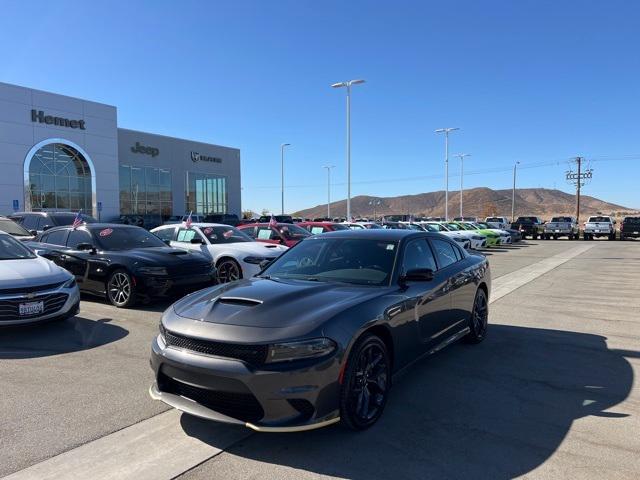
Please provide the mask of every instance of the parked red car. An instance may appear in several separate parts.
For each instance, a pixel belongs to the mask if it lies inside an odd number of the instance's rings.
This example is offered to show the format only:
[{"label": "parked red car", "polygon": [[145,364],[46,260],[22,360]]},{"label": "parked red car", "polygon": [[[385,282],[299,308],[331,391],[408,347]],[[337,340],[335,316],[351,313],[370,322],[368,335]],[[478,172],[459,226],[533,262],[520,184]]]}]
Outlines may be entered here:
[{"label": "parked red car", "polygon": [[242,225],[236,227],[257,241],[268,243],[285,245],[289,247],[293,246],[306,237],[311,236],[310,232],[298,226],[300,224],[284,223],[276,223],[273,226],[268,223],[254,223],[250,224]]},{"label": "parked red car", "polygon": [[350,228],[346,225],[338,223],[330,222],[309,221],[307,222],[301,222],[297,224],[299,226],[307,230],[314,235],[332,231],[343,230],[349,230]]}]

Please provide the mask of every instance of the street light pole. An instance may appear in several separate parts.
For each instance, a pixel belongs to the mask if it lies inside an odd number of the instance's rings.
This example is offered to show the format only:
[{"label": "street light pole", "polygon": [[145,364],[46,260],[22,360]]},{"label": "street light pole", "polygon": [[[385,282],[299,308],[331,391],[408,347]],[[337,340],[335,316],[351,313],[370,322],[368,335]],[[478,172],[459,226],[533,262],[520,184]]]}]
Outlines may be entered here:
[{"label": "street light pole", "polygon": [[511,221],[514,222],[515,220],[515,199],[516,179],[516,175],[517,165],[521,162],[517,161],[516,161],[513,168],[513,178],[512,199],[512,210]]},{"label": "street light pole", "polygon": [[463,215],[463,184],[464,162],[464,158],[472,155],[470,154],[464,153],[462,154],[456,154],[455,156],[459,158],[461,162],[460,186],[460,216],[462,219]]},{"label": "street light pole", "polygon": [[435,133],[445,133],[445,220],[448,221],[448,138],[451,131],[459,130],[459,127],[449,127],[445,128],[436,129]]},{"label": "street light pole", "polygon": [[347,145],[346,149],[347,163],[347,211],[346,213],[347,221],[351,221],[351,119],[350,121],[351,113],[351,86],[353,85],[365,83],[366,80],[358,79],[348,81],[335,83],[330,86],[334,88],[339,88],[346,87],[347,91],[346,102],[347,113],[346,111],[347,129]]},{"label": "street light pole", "polygon": [[332,168],[335,168],[335,165],[326,165],[321,168],[325,168],[327,171],[327,217],[330,221],[331,217],[330,212],[330,201],[331,203],[330,197],[331,199],[330,192],[330,172]]},{"label": "street light pole", "polygon": [[286,146],[290,146],[292,144],[288,143],[284,143],[282,144],[281,145],[281,214],[284,215],[284,150]]}]

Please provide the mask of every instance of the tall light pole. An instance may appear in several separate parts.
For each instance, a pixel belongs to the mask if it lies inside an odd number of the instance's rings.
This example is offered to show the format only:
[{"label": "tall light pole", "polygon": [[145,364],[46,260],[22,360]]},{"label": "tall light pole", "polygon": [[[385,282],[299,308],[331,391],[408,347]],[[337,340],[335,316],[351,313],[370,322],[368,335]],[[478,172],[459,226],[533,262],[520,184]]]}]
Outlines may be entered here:
[{"label": "tall light pole", "polygon": [[370,206],[373,206],[373,220],[375,223],[376,219],[376,207],[382,204],[380,199],[373,199],[375,200],[370,200],[369,203]]},{"label": "tall light pole", "polygon": [[286,146],[290,146],[292,144],[288,143],[282,143],[281,146],[281,214],[284,215],[284,150]]},{"label": "tall light pole", "polygon": [[463,153],[461,154],[456,154],[455,156],[459,158],[461,163],[460,186],[460,217],[463,217],[463,184],[464,162],[464,158],[470,156],[471,156],[471,154]]},{"label": "tall light pole", "polygon": [[330,211],[331,196],[330,193],[330,177],[331,169],[336,167],[334,166],[336,165],[326,165],[321,168],[325,168],[327,171],[327,218],[329,219],[331,218]]},{"label": "tall light pole", "polygon": [[346,87],[347,91],[347,97],[346,102],[347,112],[346,116],[347,120],[347,145],[346,149],[347,159],[347,210],[346,214],[347,221],[351,221],[351,123],[350,119],[351,113],[351,86],[353,85],[365,83],[365,80],[361,79],[355,79],[344,82],[340,82],[332,84],[331,87],[336,88]]},{"label": "tall light pole", "polygon": [[445,133],[445,220],[448,221],[448,141],[449,133],[460,129],[457,127],[449,127],[445,128],[436,129],[435,133]]},{"label": "tall light pole", "polygon": [[511,221],[514,222],[515,220],[515,199],[516,179],[516,175],[517,165],[521,162],[517,161],[516,161],[513,168],[513,178],[512,199],[512,210]]}]

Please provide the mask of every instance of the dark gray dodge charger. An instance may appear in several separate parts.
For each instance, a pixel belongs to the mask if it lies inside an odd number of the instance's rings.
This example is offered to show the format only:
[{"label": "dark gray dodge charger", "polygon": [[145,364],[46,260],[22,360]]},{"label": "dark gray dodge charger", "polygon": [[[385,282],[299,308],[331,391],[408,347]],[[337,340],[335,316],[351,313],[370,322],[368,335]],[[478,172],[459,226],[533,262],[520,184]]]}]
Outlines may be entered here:
[{"label": "dark gray dodge charger", "polygon": [[198,291],[181,299],[163,313],[159,334],[152,343],[151,365],[157,378],[150,390],[151,396],[189,414],[216,421],[244,425],[258,431],[302,431],[338,422],[357,430],[372,426],[380,417],[387,401],[393,375],[416,360],[461,339],[471,344],[481,342],[487,333],[488,301],[491,285],[489,265],[484,256],[469,254],[442,234],[404,230],[356,230],[331,232],[303,240],[266,267],[258,276]]}]

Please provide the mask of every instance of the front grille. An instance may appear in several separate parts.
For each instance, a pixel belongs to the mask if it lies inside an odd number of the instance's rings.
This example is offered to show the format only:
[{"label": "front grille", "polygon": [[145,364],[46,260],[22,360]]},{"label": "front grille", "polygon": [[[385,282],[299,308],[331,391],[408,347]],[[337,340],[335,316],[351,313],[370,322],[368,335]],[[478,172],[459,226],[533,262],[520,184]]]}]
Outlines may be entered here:
[{"label": "front grille", "polygon": [[174,266],[169,269],[169,274],[179,276],[190,275],[200,275],[209,274],[212,270],[213,266],[211,263],[201,262],[184,262],[184,264]]},{"label": "front grille", "polygon": [[165,341],[168,346],[214,356],[241,360],[256,366],[260,366],[264,364],[267,357],[268,345],[251,345],[235,344],[197,339],[180,335],[165,330]]},{"label": "front grille", "polygon": [[[38,295],[33,298],[29,298],[0,300],[0,321],[22,319],[36,318],[58,312],[67,301],[68,295],[64,293],[52,293],[54,294],[42,295]],[[44,312],[32,315],[19,315],[19,305],[23,303],[37,302],[42,301],[44,302]]]},{"label": "front grille", "polygon": [[0,295],[18,294],[22,294],[38,292],[43,291],[50,290],[58,288],[66,282],[58,282],[56,283],[34,286],[28,286],[16,288],[0,289]]},{"label": "front grille", "polygon": [[[248,391],[244,392],[232,392],[211,390],[186,384],[160,373],[158,380],[158,386],[161,391],[170,393],[190,399],[205,407],[230,417],[246,422],[258,422],[264,415],[263,408],[253,394]],[[240,389],[246,389],[243,384],[239,384]]]}]

